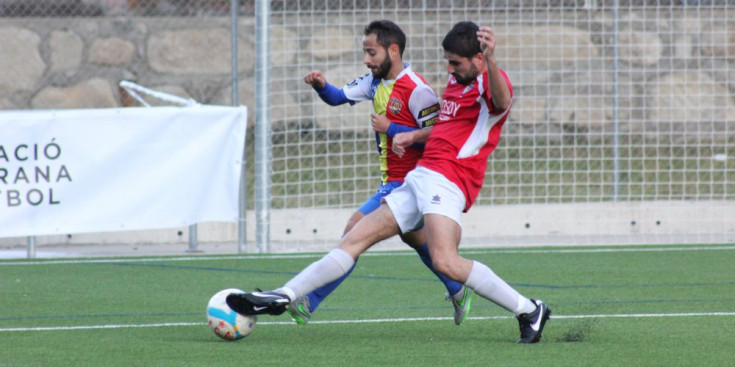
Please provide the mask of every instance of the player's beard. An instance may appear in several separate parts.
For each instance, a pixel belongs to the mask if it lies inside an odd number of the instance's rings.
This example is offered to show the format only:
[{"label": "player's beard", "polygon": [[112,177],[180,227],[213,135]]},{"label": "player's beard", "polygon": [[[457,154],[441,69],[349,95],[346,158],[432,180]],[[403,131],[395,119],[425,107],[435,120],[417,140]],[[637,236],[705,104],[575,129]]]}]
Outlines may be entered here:
[{"label": "player's beard", "polygon": [[478,74],[463,77],[456,74],[453,74],[454,77],[457,83],[465,86],[470,84],[474,81],[475,81],[478,75]]},{"label": "player's beard", "polygon": [[371,70],[374,77],[375,78],[381,79],[385,79],[392,67],[392,62],[390,58],[386,55],[386,57],[382,63],[380,64],[376,70]]},{"label": "player's beard", "polygon": [[458,84],[465,85],[465,86],[470,84],[474,81],[476,80],[480,73],[479,72],[472,64],[470,71],[469,69],[469,75],[463,76],[461,76],[456,73],[452,74]]}]

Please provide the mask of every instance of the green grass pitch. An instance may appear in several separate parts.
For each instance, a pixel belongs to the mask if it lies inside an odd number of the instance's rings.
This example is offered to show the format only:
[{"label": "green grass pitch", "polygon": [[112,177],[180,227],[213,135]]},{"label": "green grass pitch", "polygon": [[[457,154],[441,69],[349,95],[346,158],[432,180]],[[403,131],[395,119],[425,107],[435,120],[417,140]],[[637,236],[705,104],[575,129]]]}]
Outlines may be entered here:
[{"label": "green grass pitch", "polygon": [[516,345],[517,323],[505,310],[475,295],[469,319],[459,328],[453,324],[451,303],[445,300],[443,287],[412,252],[370,252],[361,258],[354,273],[318,309],[311,324],[299,327],[286,315],[275,317],[261,316],[252,334],[242,341],[228,342],[218,339],[205,324],[205,309],[208,298],[220,289],[234,287],[246,290],[276,288],[321,255],[305,254],[84,259],[0,260],[0,366],[518,366],[522,365],[563,366],[718,366],[732,364],[735,338],[735,245],[482,249],[462,251],[465,257],[482,261],[526,296],[543,299],[554,310],[540,343],[533,345]]}]

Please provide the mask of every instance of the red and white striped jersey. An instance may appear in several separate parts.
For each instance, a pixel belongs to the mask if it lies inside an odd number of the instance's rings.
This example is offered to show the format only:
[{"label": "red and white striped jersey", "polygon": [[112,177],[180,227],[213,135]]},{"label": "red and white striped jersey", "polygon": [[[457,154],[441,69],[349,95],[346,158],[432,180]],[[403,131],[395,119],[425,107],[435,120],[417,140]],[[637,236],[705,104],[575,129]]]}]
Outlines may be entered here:
[{"label": "red and white striped jersey", "polygon": [[[480,192],[484,178],[489,154],[495,149],[500,138],[502,128],[510,112],[510,108],[500,111],[493,105],[489,89],[489,77],[486,71],[468,85],[460,85],[452,75],[442,96],[440,114],[427,141],[423,157],[419,160],[418,165],[439,172],[461,189],[466,197],[465,212],[469,209]],[[513,96],[512,86],[505,72],[500,70],[504,78]]]},{"label": "red and white striped jersey", "polygon": [[[356,102],[371,100],[376,113],[387,117],[391,122],[401,125],[414,128],[422,128],[432,126],[437,119],[439,106],[436,94],[421,75],[413,71],[409,63],[404,63],[404,70],[393,80],[376,79],[369,73],[356,79],[342,88],[347,98]],[[392,150],[392,138],[385,133],[376,133],[376,142],[379,154],[382,184],[393,181],[403,182],[406,174],[415,167],[416,163],[423,153],[423,149],[413,146],[407,147],[403,156],[399,158]]]}]

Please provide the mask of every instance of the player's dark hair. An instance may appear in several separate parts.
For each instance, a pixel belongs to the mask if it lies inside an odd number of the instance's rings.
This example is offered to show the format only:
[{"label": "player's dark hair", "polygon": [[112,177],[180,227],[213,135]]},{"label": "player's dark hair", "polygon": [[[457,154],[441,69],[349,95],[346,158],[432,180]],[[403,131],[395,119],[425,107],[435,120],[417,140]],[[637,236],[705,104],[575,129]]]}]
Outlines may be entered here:
[{"label": "player's dark hair", "polygon": [[406,42],[406,35],[398,25],[389,20],[378,20],[372,22],[364,28],[364,35],[367,36],[371,34],[375,34],[378,43],[387,50],[390,45],[395,44],[399,47],[400,54],[402,57]]},{"label": "player's dark hair", "polygon": [[479,40],[477,38],[477,33],[479,30],[479,25],[469,21],[464,21],[455,24],[451,30],[446,35],[442,43],[443,49],[448,52],[467,58],[472,58],[478,53],[482,52]]}]

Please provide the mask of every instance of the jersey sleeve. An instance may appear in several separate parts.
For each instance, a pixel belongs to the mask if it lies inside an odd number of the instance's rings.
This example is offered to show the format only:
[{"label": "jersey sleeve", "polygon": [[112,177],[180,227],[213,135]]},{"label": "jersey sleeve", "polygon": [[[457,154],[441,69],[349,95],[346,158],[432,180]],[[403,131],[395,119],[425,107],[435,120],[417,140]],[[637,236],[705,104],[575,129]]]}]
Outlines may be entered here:
[{"label": "jersey sleeve", "polygon": [[343,90],[337,88],[329,83],[325,83],[324,88],[312,87],[317,92],[319,97],[326,103],[332,106],[337,106],[348,102],[353,105],[355,102],[348,99],[345,94]]},{"label": "jersey sleeve", "polygon": [[417,127],[413,127],[399,124],[394,122],[391,122],[386,132],[387,135],[392,138],[397,134],[400,133],[408,132],[419,129]]},{"label": "jersey sleeve", "polygon": [[364,75],[357,78],[343,87],[342,90],[347,98],[355,103],[368,100],[372,100],[373,96],[373,91],[372,86],[374,77],[369,73]]},{"label": "jersey sleeve", "polygon": [[437,96],[429,86],[425,84],[420,84],[413,91],[409,99],[409,108],[415,119],[419,128],[433,126],[439,114],[439,105]]},{"label": "jersey sleeve", "polygon": [[[485,90],[482,97],[486,99],[488,106],[490,106],[490,112],[489,110],[490,115],[497,115],[501,114],[505,112],[504,110],[500,110],[494,105],[489,88],[489,75],[484,82],[484,86]],[[501,69],[500,71],[505,81],[505,82],[509,89],[511,97],[511,102],[513,98],[513,88],[511,83],[505,71]]]}]

